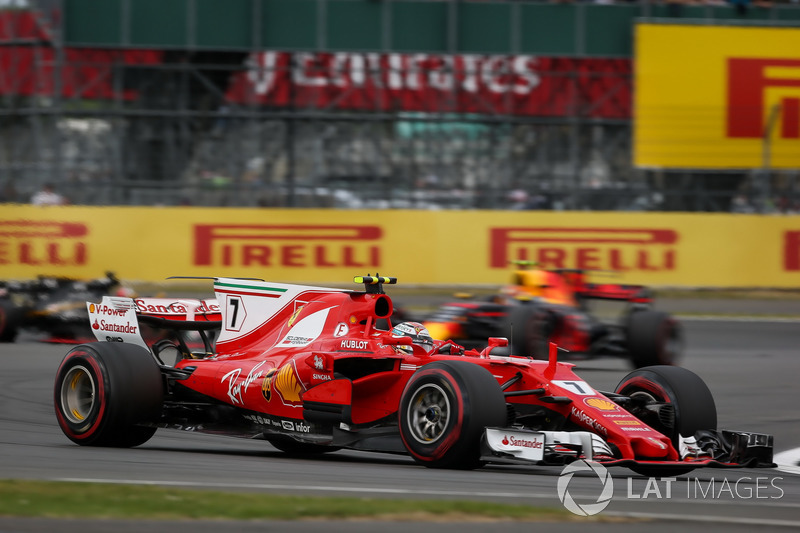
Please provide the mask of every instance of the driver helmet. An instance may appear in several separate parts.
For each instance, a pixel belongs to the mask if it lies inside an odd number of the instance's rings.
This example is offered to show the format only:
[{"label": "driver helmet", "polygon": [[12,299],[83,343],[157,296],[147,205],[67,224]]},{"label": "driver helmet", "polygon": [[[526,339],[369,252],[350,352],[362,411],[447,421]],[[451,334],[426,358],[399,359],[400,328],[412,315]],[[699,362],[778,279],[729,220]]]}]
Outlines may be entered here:
[{"label": "driver helmet", "polygon": [[[411,337],[414,344],[423,348],[426,352],[430,352],[434,346],[433,339],[425,326],[417,322],[404,322],[397,325],[392,329],[391,334],[394,337]],[[410,345],[399,345],[395,348],[401,352],[409,354],[413,353],[413,347]]]}]

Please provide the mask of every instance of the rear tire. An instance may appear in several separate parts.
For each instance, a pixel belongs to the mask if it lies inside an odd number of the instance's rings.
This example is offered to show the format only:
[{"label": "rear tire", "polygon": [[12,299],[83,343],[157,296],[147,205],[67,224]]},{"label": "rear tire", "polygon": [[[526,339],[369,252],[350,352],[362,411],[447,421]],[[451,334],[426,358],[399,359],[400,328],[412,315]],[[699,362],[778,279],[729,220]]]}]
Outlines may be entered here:
[{"label": "rear tire", "polygon": [[626,328],[628,350],[633,368],[639,368],[658,365],[676,365],[682,355],[683,347],[683,340],[681,327],[675,319],[665,312],[647,309],[634,311],[628,316]]},{"label": "rear tire", "polygon": [[415,461],[428,467],[442,468],[471,469],[480,466],[480,446],[485,427],[505,426],[507,418],[506,402],[499,385],[489,371],[475,364],[464,361],[439,361],[424,366],[411,377],[402,394],[399,411],[399,430],[404,445]]},{"label": "rear tire", "polygon": [[131,344],[99,342],[77,346],[68,352],[57,371],[54,392],[55,411],[59,425],[66,436],[76,444],[92,446],[127,447],[139,446],[151,438],[156,430],[155,424],[160,418],[163,396],[163,383],[160,369],[150,353],[141,347]]},{"label": "rear tire", "polygon": [[[672,366],[653,366],[636,370],[627,375],[616,387],[615,392],[626,396],[637,397],[650,403],[664,403],[672,406],[672,417],[667,413],[660,415],[646,409],[634,409],[630,412],[651,427],[670,438],[675,448],[679,450],[680,436],[691,437],[699,430],[717,430],[717,413],[713,396],[705,382],[697,375],[685,368]],[[682,475],[695,469],[690,466],[651,467],[630,467],[636,472],[647,476]]]}]

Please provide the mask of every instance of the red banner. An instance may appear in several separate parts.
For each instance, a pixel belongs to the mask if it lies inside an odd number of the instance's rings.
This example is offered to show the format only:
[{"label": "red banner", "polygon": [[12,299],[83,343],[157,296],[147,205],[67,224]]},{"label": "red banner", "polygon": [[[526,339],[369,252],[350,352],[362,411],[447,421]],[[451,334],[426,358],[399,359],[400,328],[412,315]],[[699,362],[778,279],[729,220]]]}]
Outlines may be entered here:
[{"label": "red banner", "polygon": [[304,109],[332,108],[341,110],[378,111],[447,112],[537,116],[582,116],[626,119],[630,117],[631,87],[631,61],[627,59],[585,59],[526,56],[432,55],[418,54],[300,53],[263,52],[250,57],[247,71],[235,77],[228,95],[232,101]]},{"label": "red banner", "polygon": [[[201,77],[216,67],[232,73],[226,97],[231,104],[296,109],[330,109],[355,111],[465,113],[496,115],[551,116],[574,116],[628,119],[631,115],[631,84],[632,62],[628,59],[564,58],[530,56],[345,53],[308,53],[263,52],[251,54],[243,66],[194,65]],[[50,38],[31,13],[12,15],[0,14],[0,47],[0,94],[51,96],[55,91],[57,77],[54,48],[45,44]],[[63,98],[135,100],[137,94],[115,77],[127,67],[155,66],[168,69],[173,66],[185,73],[185,66],[166,62],[161,50],[115,50],[88,48],[66,48],[59,82]],[[29,41],[29,45],[17,46],[18,39]],[[12,26],[16,32],[1,31]]]}]

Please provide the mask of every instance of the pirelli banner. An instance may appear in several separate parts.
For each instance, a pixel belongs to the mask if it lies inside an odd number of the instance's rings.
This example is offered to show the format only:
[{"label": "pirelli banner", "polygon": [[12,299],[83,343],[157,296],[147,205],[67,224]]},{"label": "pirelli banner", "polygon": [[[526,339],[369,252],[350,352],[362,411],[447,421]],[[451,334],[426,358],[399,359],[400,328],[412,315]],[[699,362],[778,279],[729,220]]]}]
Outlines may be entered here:
[{"label": "pirelli banner", "polygon": [[366,211],[113,207],[44,207],[4,205],[0,207],[0,279],[30,279],[42,274],[95,278],[110,270],[125,280],[162,281],[169,276],[207,276],[252,277],[275,281],[346,285],[354,276],[368,273],[397,276],[402,284],[467,284],[500,285],[508,281],[509,261],[519,259],[538,260],[543,266],[598,270],[598,276],[614,276],[614,281],[659,286],[800,288],[800,218],[741,215],[484,211],[438,212],[416,211]]},{"label": "pirelli banner", "polygon": [[774,168],[800,168],[800,28],[662,25],[638,24],[636,28],[634,113],[635,117],[634,163],[642,167],[733,169],[759,168],[765,165]]}]

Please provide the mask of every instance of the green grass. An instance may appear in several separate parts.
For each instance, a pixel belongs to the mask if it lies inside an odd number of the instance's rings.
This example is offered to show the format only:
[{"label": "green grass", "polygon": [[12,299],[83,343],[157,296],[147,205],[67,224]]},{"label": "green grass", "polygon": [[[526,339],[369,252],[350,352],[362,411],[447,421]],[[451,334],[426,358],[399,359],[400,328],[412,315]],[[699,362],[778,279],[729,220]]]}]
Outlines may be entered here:
[{"label": "green grass", "polygon": [[350,519],[367,518],[382,520],[446,520],[459,521],[490,520],[516,520],[561,521],[578,518],[563,509],[469,501],[384,499],[372,498],[295,496],[245,492],[233,493],[214,491],[116,484],[6,480],[0,480],[0,516],[66,518],[181,520],[193,519],[242,520]]}]

